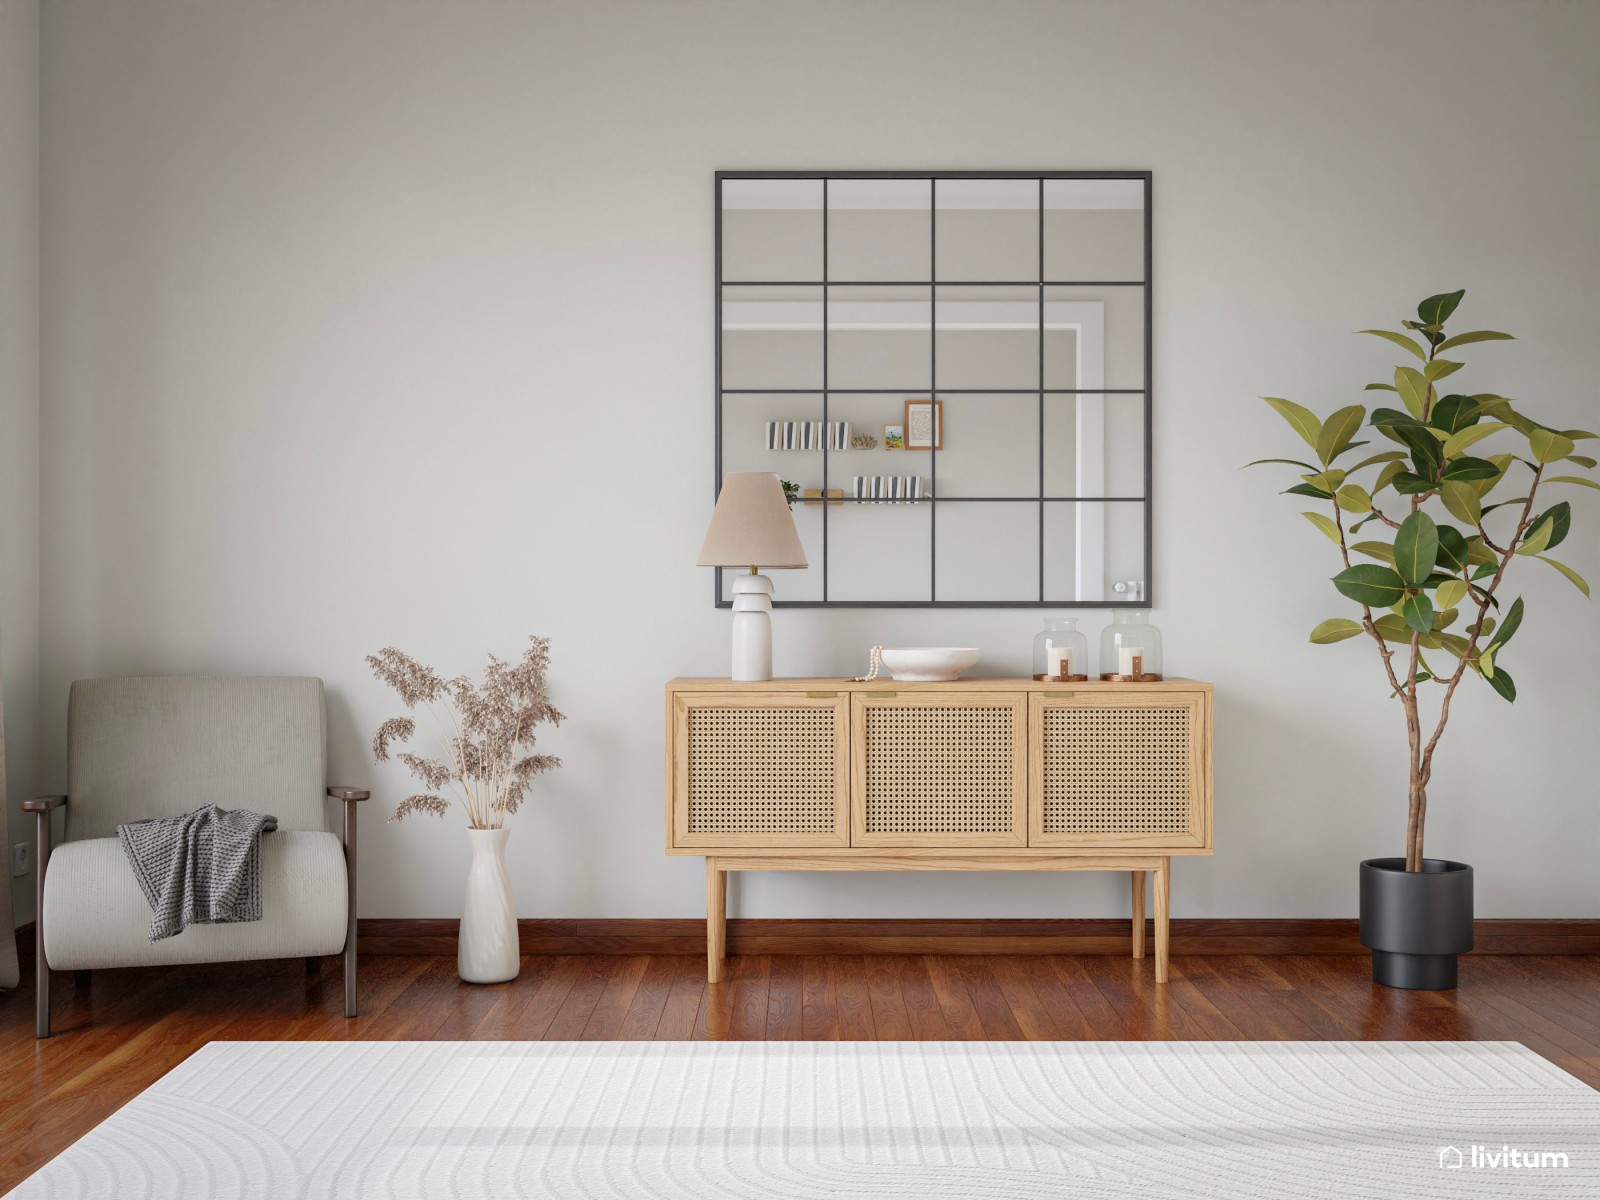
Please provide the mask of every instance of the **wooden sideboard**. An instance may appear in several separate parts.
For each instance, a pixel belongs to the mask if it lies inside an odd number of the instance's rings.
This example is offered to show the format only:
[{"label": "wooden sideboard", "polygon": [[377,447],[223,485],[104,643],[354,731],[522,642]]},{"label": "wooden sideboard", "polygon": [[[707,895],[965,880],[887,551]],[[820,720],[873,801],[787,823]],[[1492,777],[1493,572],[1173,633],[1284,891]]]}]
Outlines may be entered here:
[{"label": "wooden sideboard", "polygon": [[740,683],[710,678],[679,678],[666,688],[666,853],[706,857],[708,979],[719,982],[725,950],[727,872],[759,870],[1122,870],[1131,874],[1133,958],[1144,957],[1146,875],[1153,877],[1156,981],[1166,982],[1171,859],[1212,853],[1211,685],[1179,678],[1147,683],[1051,683],[1001,678],[936,683],[858,682],[827,678]]}]

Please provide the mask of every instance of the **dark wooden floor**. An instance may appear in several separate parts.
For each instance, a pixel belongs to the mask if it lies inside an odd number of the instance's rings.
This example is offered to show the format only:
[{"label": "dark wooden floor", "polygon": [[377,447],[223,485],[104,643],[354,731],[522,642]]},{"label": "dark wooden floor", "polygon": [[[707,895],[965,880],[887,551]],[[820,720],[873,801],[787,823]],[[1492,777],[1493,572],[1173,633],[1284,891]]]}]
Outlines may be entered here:
[{"label": "dark wooden floor", "polygon": [[0,1000],[0,1190],[8,1189],[202,1045],[215,1039],[1266,1039],[1462,1039],[1519,1041],[1590,1084],[1600,1088],[1600,956],[1472,956],[1461,959],[1461,987],[1453,992],[1399,992],[1371,985],[1366,960],[1355,956],[1198,956],[1174,958],[1170,985],[1153,984],[1153,963],[1114,956],[752,956],[729,959],[728,982],[708,989],[700,956],[527,956],[519,980],[489,987],[460,984],[453,957],[394,955],[362,958],[362,1017],[344,1019],[338,959],[309,976],[300,960],[205,967],[97,972],[88,987],[75,987],[71,974],[56,975],[55,1038],[34,1041],[31,983]]}]

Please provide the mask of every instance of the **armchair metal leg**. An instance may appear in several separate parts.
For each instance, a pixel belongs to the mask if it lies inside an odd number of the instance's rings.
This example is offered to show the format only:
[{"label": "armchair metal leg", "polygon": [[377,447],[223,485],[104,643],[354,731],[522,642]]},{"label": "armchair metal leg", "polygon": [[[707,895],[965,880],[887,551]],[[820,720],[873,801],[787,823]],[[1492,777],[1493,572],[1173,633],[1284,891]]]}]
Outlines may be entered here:
[{"label": "armchair metal leg", "polygon": [[50,850],[50,812],[46,810],[37,812],[36,883],[35,916],[36,1038],[43,1039],[51,1037],[50,1014],[50,974],[45,952],[44,921],[45,874]]},{"label": "armchair metal leg", "polygon": [[345,1014],[349,1019],[358,1016],[357,976],[356,839],[356,814],[355,801],[346,801],[344,808],[344,845],[347,868],[347,929],[343,956],[345,1005]]}]

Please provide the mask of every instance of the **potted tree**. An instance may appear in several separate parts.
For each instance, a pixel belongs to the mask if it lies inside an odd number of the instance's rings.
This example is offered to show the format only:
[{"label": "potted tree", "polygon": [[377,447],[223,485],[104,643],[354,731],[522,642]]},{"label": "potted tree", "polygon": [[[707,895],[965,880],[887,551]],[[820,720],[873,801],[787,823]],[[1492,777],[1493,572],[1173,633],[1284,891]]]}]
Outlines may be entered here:
[{"label": "potted tree", "polygon": [[[1393,393],[1395,405],[1343,407],[1321,420],[1307,408],[1279,397],[1264,398],[1311,448],[1313,461],[1266,459],[1302,472],[1286,493],[1316,502],[1303,516],[1335,546],[1342,567],[1331,583],[1360,613],[1320,621],[1309,636],[1318,645],[1360,638],[1370,642],[1403,716],[1410,751],[1405,855],[1367,860],[1360,867],[1360,941],[1371,950],[1374,981],[1400,988],[1441,989],[1457,985],[1457,955],[1473,947],[1472,867],[1424,855],[1424,834],[1434,762],[1459,684],[1473,676],[1510,703],[1518,694],[1505,651],[1523,619],[1524,601],[1504,594],[1508,571],[1516,560],[1538,560],[1566,577],[1588,597],[1588,583],[1550,553],[1570,534],[1571,505],[1547,494],[1565,485],[1600,486],[1574,469],[1594,469],[1597,460],[1577,452],[1576,444],[1597,434],[1542,425],[1500,394],[1442,394],[1441,384],[1464,365],[1445,354],[1475,343],[1511,339],[1509,334],[1480,329],[1449,335],[1445,327],[1465,294],[1460,291],[1428,297],[1401,330],[1362,330],[1392,343],[1409,357],[1389,381],[1368,384],[1366,389]],[[1347,456],[1374,442],[1356,439],[1365,426],[1392,446],[1342,466]]]}]

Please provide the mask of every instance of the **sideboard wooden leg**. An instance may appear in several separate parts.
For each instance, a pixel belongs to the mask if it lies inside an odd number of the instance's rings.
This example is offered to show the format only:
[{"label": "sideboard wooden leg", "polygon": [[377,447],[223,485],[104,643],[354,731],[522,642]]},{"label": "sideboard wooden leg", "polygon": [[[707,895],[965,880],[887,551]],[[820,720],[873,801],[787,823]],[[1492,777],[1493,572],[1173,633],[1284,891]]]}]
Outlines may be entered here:
[{"label": "sideboard wooden leg", "polygon": [[1132,958],[1141,960],[1145,955],[1146,919],[1146,880],[1147,872],[1143,870],[1131,871],[1132,907]]},{"label": "sideboard wooden leg", "polygon": [[1165,984],[1168,979],[1170,897],[1170,877],[1171,857],[1163,857],[1158,860],[1154,882],[1154,924],[1156,968],[1155,977],[1157,983]]},{"label": "sideboard wooden leg", "polygon": [[708,959],[707,978],[709,983],[720,983],[722,976],[726,940],[726,899],[727,873],[719,868],[715,857],[708,856],[706,860],[707,882],[707,953]]}]

